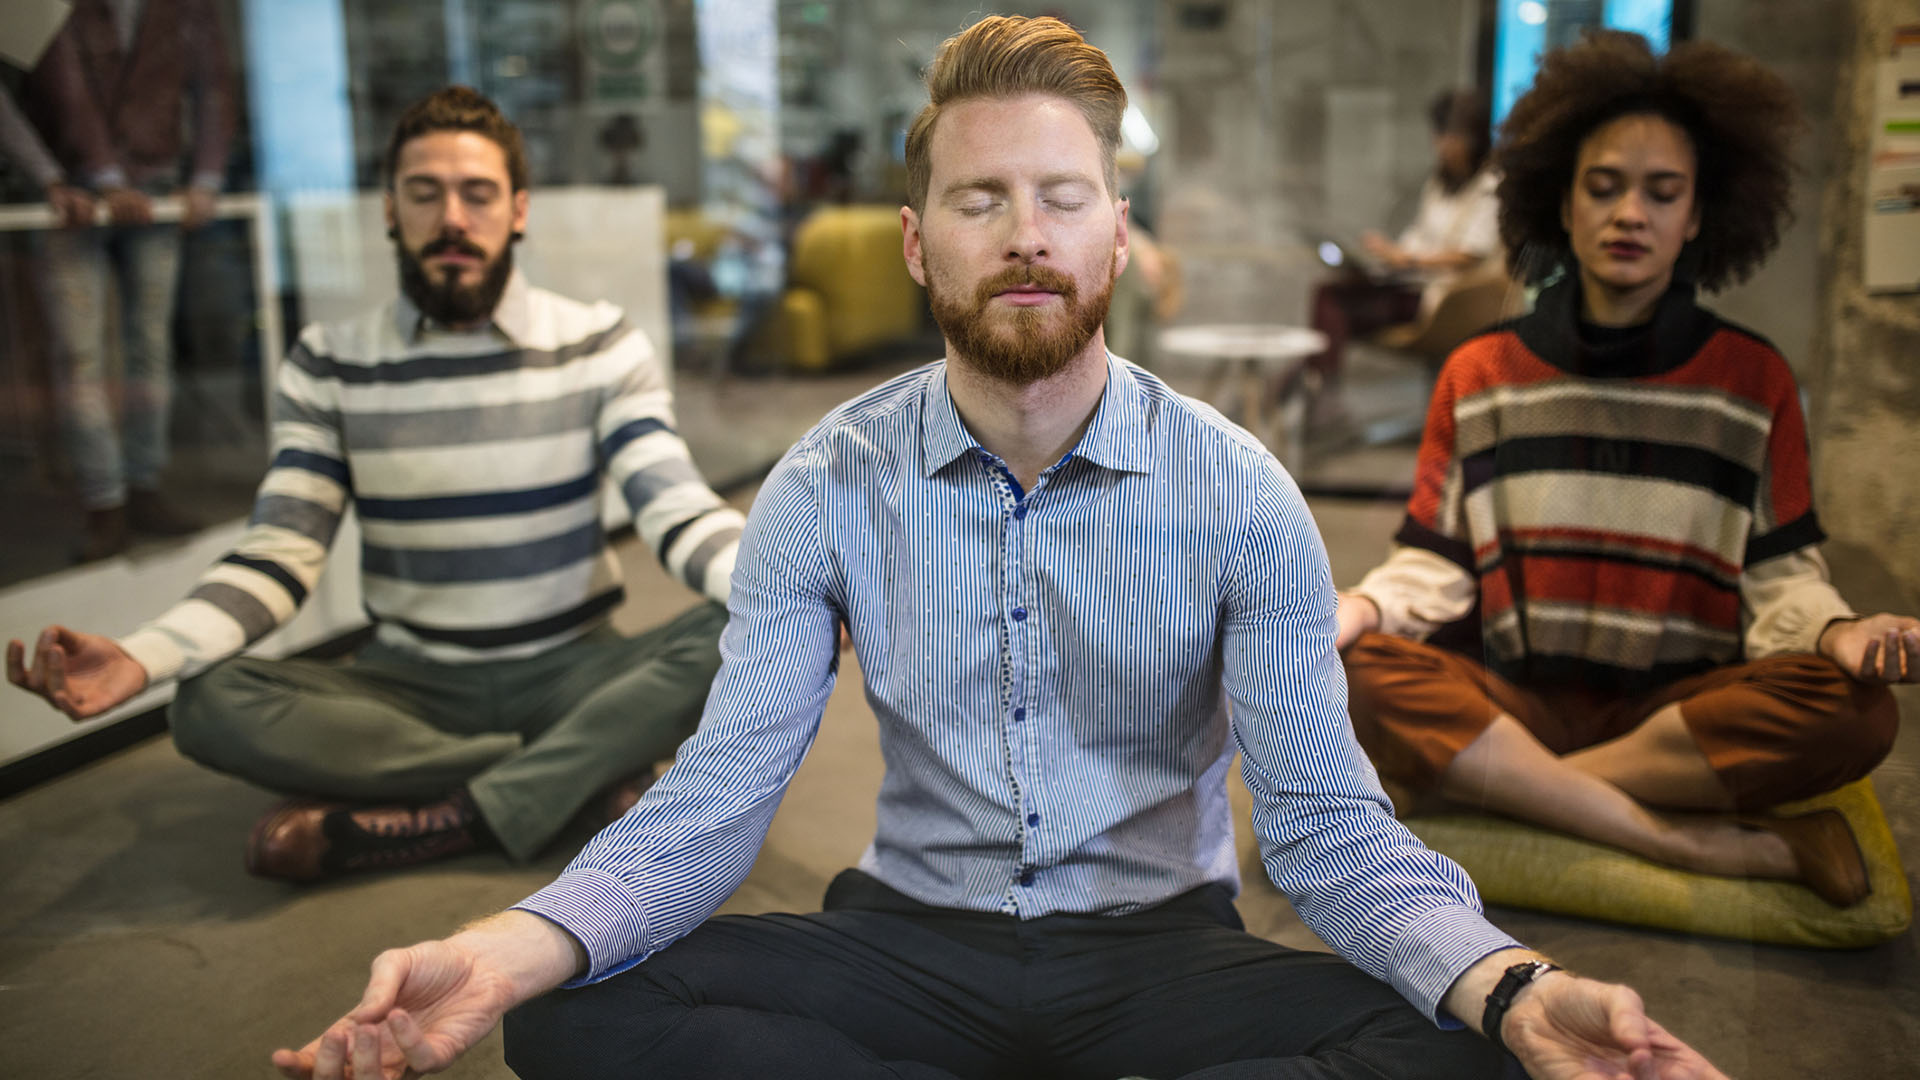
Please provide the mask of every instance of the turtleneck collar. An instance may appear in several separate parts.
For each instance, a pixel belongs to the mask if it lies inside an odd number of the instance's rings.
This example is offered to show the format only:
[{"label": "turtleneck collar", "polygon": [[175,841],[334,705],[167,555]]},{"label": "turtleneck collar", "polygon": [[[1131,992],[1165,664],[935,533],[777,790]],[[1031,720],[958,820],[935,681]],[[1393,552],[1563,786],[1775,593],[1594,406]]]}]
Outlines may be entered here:
[{"label": "turtleneck collar", "polygon": [[1582,324],[1579,282],[1575,274],[1568,274],[1539,293],[1532,313],[1520,321],[1515,330],[1529,350],[1546,362],[1571,374],[1589,377],[1630,377],[1656,375],[1677,368],[1697,353],[1721,326],[1718,318],[1695,302],[1694,288],[1690,282],[1678,281],[1659,299],[1651,321],[1634,327],[1614,328]]}]

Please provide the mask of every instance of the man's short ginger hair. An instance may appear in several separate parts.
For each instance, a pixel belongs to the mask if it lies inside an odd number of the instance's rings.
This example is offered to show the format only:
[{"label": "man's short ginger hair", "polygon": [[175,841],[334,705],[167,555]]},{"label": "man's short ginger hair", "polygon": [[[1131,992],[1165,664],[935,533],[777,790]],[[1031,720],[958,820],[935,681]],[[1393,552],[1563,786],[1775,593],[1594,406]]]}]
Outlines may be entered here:
[{"label": "man's short ginger hair", "polygon": [[1117,197],[1118,179],[1116,161],[1127,94],[1104,52],[1089,44],[1068,24],[1053,17],[989,16],[942,43],[924,77],[931,98],[908,130],[905,147],[909,206],[917,213],[924,211],[931,179],[930,142],[936,124],[945,107],[973,99],[1003,99],[1029,94],[1048,94],[1070,101],[1086,119],[1100,147],[1108,193]]},{"label": "man's short ginger hair", "polygon": [[1493,163],[1501,171],[1499,229],[1517,277],[1536,284],[1574,259],[1562,220],[1562,203],[1571,191],[1580,147],[1593,132],[1611,120],[1630,115],[1656,115],[1686,132],[1695,156],[1695,205],[1700,221],[1699,235],[1684,254],[1680,272],[1711,292],[1746,279],[1777,244],[1782,227],[1791,220],[1792,142],[1802,122],[1792,90],[1783,79],[1750,57],[1709,42],[1681,42],[1664,56],[1656,56],[1642,36],[1620,31],[1590,31],[1581,43],[1545,54],[1533,87],[1515,103],[1503,125]]},{"label": "man's short ginger hair", "polygon": [[385,182],[390,189],[394,184],[401,150],[410,140],[441,131],[468,131],[480,134],[499,145],[505,157],[511,188],[515,192],[525,190],[528,184],[526,152],[520,131],[491,100],[472,88],[461,85],[449,85],[410,105],[398,119],[388,144],[384,164]]}]

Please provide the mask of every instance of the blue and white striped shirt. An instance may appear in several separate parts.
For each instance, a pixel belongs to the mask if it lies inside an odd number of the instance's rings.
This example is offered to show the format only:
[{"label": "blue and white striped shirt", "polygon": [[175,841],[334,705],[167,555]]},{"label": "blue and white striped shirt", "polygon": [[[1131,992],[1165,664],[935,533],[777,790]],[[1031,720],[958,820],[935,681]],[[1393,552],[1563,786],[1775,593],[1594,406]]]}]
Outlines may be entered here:
[{"label": "blue and white striped shirt", "polygon": [[1516,943],[1485,921],[1468,877],[1397,824],[1348,722],[1326,555],[1297,487],[1257,440],[1135,366],[1111,358],[1103,398],[1079,445],[1026,491],[966,431],[953,408],[942,363],[913,371],[836,410],[796,445],[771,474],[751,511],[734,576],[722,667],[701,726],[668,773],[627,816],[594,839],[560,878],[521,905],[566,927],[588,950],[591,981],[621,971],[694,929],[745,877],[786,787],[815,734],[836,673],[836,620],[847,619],[886,758],[875,837],[860,866],[891,887],[928,904],[1030,918],[1059,912],[1123,914],[1213,881],[1239,888],[1225,775],[1239,750],[1266,869],[1315,933],[1432,1016],[1452,981],[1482,955]]}]

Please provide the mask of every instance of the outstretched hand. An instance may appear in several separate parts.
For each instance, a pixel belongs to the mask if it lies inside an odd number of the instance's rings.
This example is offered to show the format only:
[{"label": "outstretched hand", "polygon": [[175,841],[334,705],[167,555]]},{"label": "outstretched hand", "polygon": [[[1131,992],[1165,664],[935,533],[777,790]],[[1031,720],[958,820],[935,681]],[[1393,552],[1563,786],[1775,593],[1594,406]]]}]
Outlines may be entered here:
[{"label": "outstretched hand", "polygon": [[301,1050],[275,1050],[271,1060],[283,1075],[301,1080],[336,1080],[350,1074],[356,1079],[409,1077],[443,1070],[489,1033],[515,1001],[510,979],[451,941],[434,941],[383,953],[374,960],[370,981],[359,1004]]},{"label": "outstretched hand", "polygon": [[40,696],[75,721],[86,720],[124,702],[147,687],[147,671],[110,638],[53,625],[42,631],[38,638],[31,667],[27,663],[24,643],[16,639],[8,641],[6,656],[8,681]]},{"label": "outstretched hand", "polygon": [[1535,1080],[1728,1080],[1706,1058],[1646,1016],[1639,994],[1627,987],[1555,972],[1538,979],[1523,992],[1503,1019],[1503,1041]]},{"label": "outstretched hand", "polygon": [[1864,682],[1920,682],[1920,618],[1887,614],[1877,614],[1861,618],[1833,622],[1819,637],[1819,650],[1854,678]]},{"label": "outstretched hand", "polygon": [[511,910],[482,921],[447,939],[384,952],[375,959],[361,1002],[298,1051],[284,1048],[274,1051],[271,1061],[282,1075],[297,1080],[394,1080],[445,1070],[491,1031],[508,1010],[558,985],[586,967],[586,952],[566,931],[536,915]]}]

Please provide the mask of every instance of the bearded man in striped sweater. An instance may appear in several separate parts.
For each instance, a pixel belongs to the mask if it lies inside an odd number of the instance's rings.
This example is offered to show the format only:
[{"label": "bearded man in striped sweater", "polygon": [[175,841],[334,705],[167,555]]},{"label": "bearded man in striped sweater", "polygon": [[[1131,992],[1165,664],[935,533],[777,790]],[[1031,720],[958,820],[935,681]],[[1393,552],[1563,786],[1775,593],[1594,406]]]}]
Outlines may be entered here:
[{"label": "bearded man in striped sweater", "polygon": [[[450,86],[407,109],[389,142],[386,209],[404,295],[348,323],[308,326],[280,368],[272,417],[273,459],[240,544],[205,573],[186,599],[118,641],[54,625],[42,632],[30,667],[21,641],[8,643],[8,677],[78,720],[102,713],[164,678],[182,679],[169,717],[178,749],[206,765],[297,797],[274,808],[254,827],[245,858],[251,873],[294,880],[399,866],[494,845],[518,861],[535,855],[598,790],[614,812],[695,727],[719,658],[717,646],[742,519],[706,486],[675,429],[670,392],[648,340],[612,304],[583,304],[531,286],[513,267],[512,248],[526,226],[529,196],[521,135],[490,101],[468,88]],[[360,516],[362,591],[376,634],[350,665],[235,655],[292,617],[322,573],[339,520],[351,503]],[[627,639],[607,625],[624,592],[602,522],[601,491],[609,478],[629,502],[638,531],[672,573],[710,601],[651,632]]]},{"label": "bearded man in striped sweater", "polygon": [[1800,880],[1837,907],[1859,902],[1871,886],[1847,821],[1833,808],[1785,818],[1760,812],[1863,777],[1891,748],[1899,717],[1888,683],[1920,681],[1920,618],[1855,613],[1828,582],[1812,495],[1806,428],[1792,370],[1768,342],[1695,304],[1695,285],[1713,290],[1746,277],[1774,246],[1790,203],[1790,135],[1799,122],[1790,87],[1756,61],[1710,43],[1687,43],[1658,58],[1641,38],[1611,31],[1546,56],[1533,89],[1512,107],[1498,153],[1502,235],[1521,279],[1544,284],[1532,314],[1463,343],[1440,373],[1427,419],[1413,493],[1395,552],[1340,601],[1340,634],[1358,733],[1383,776],[1411,796],[1427,791],[1703,873]]}]

